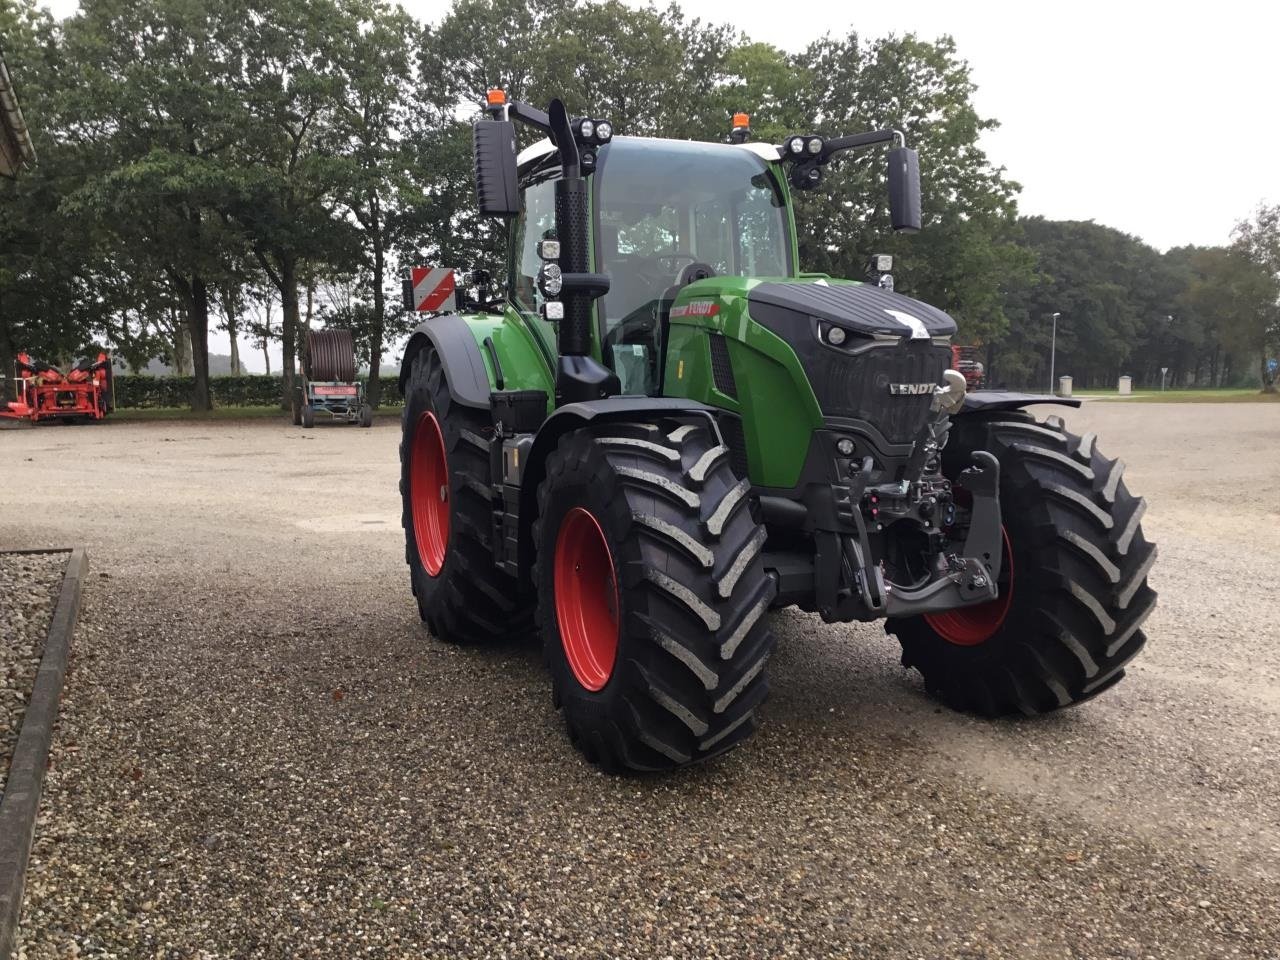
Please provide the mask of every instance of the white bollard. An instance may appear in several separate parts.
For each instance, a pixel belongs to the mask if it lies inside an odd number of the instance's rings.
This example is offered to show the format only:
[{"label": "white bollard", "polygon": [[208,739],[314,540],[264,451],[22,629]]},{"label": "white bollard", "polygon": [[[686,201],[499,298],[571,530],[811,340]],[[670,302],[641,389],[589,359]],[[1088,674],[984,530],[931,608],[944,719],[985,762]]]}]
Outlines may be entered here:
[{"label": "white bollard", "polygon": [[1063,397],[1071,397],[1073,380],[1072,376],[1061,376],[1059,379],[1059,395]]},{"label": "white bollard", "polygon": [[1120,395],[1125,396],[1130,395],[1132,391],[1132,377],[1126,375],[1119,378],[1118,390]]}]

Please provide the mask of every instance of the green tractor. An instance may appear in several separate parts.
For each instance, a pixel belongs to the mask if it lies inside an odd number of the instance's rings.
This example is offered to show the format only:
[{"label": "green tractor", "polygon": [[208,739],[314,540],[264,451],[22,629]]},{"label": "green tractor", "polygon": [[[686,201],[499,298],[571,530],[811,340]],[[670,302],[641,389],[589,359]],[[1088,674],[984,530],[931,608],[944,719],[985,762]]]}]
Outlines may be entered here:
[{"label": "green tractor", "polygon": [[[920,229],[919,161],[894,130],[839,137],[792,135],[780,146],[752,142],[743,116],[725,144],[615,137],[608,121],[570,115],[558,99],[543,111],[494,93],[473,134],[479,212],[510,221],[510,259],[504,299],[425,320],[408,342],[400,378],[404,398],[401,489],[408,564],[421,617],[438,639],[476,644],[537,629],[572,742],[604,770],[665,770],[721,754],[751,736],[768,693],[767,666],[775,644],[768,611],[794,605],[832,622],[882,620],[930,692],[956,708],[987,715],[1041,713],[1083,701],[1114,685],[1146,641],[1140,626],[1156,602],[1146,579],[1156,554],[1140,529],[1145,504],[1125,488],[1122,464],[1100,454],[1093,435],[1073,436],[1058,417],[1034,418],[1025,407],[1074,400],[999,392],[967,393],[964,375],[950,369],[955,322],[941,310],[893,292],[890,276],[859,283],[801,271],[790,192],[820,186],[826,166],[845,152],[887,144],[889,208],[895,230]],[[546,136],[517,153],[516,122]]]}]

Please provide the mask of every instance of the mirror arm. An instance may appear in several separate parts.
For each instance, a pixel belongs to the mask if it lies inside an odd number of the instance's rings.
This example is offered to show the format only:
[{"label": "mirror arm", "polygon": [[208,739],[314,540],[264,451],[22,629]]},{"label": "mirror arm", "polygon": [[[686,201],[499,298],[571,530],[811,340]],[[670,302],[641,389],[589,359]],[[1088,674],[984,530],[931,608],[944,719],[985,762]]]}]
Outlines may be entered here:
[{"label": "mirror arm", "polygon": [[881,130],[833,138],[825,141],[824,148],[817,158],[819,163],[825,163],[836,153],[844,150],[859,149],[878,144],[891,142],[897,140],[900,146],[905,146],[905,138],[901,132],[894,130]]},{"label": "mirror arm", "polygon": [[535,127],[545,132],[550,132],[551,124],[549,116],[546,112],[520,101],[512,101],[507,106],[509,117]]}]

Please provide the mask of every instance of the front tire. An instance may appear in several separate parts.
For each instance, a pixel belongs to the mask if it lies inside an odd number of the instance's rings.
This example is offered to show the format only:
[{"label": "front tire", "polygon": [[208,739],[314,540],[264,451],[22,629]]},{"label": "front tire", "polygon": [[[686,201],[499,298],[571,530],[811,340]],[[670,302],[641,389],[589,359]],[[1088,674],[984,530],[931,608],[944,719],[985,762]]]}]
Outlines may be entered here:
[{"label": "front tire", "polygon": [[315,419],[315,414],[314,407],[309,403],[304,403],[301,408],[301,424],[304,429],[310,429],[314,427]]},{"label": "front tire", "polygon": [[764,670],[775,643],[765,617],[777,589],[760,560],[765,535],[748,510],[749,482],[733,476],[727,450],[704,425],[666,421],[592,426],[565,435],[548,459],[546,478],[540,486],[535,579],[540,599],[539,620],[556,705],[562,709],[571,738],[588,759],[609,771],[670,769],[717,755],[745,741],[757,727],[757,711],[769,692]]},{"label": "front tire", "polygon": [[406,557],[421,618],[436,637],[452,643],[486,642],[528,632],[531,612],[514,579],[495,568],[491,544],[493,494],[490,481],[487,435],[493,432],[488,413],[457,404],[452,397],[438,353],[429,345],[415,355],[407,382],[400,451],[401,467],[402,522],[406,538]]},{"label": "front tire", "polygon": [[1122,479],[1124,463],[1101,456],[1092,433],[1081,437],[1065,432],[1058,421],[1039,422],[1026,413],[1014,412],[957,421],[944,455],[944,471],[954,481],[976,450],[989,450],[1001,464],[1000,494],[1006,545],[999,600],[937,615],[888,620],[885,628],[899,637],[904,665],[920,670],[928,690],[954,707],[990,716],[1016,712],[1033,715],[1085,701],[1117,683],[1147,640],[1140,626],[1155,606],[1156,595],[1146,582],[1157,553],[1141,532],[1145,501],[1129,493]]}]

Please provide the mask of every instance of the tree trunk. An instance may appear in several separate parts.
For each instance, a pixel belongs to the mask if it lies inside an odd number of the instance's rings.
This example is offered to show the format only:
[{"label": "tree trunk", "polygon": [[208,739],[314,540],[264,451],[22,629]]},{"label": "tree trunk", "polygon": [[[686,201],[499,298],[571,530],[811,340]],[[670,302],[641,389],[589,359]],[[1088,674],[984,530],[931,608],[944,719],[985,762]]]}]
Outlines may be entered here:
[{"label": "tree trunk", "polygon": [[1267,351],[1265,345],[1259,350],[1259,368],[1262,387],[1260,392],[1265,393],[1272,394],[1277,392],[1277,388],[1273,378],[1270,375],[1267,368]]},{"label": "tree trunk", "polygon": [[373,275],[373,316],[371,324],[369,366],[366,397],[369,404],[376,409],[380,404],[381,395],[380,372],[384,332],[384,311],[385,307],[383,286],[385,267],[385,260],[380,223],[377,219],[377,203],[373,207],[375,219],[373,223],[373,244],[374,252]]},{"label": "tree trunk", "polygon": [[226,325],[230,343],[230,360],[232,373],[237,376],[243,375],[238,340],[238,319],[234,307],[226,309]]},{"label": "tree trunk", "polygon": [[261,347],[264,357],[264,362],[266,375],[270,376],[271,372],[268,340],[264,337],[261,341]]},{"label": "tree trunk", "polygon": [[16,350],[13,343],[9,325],[3,319],[3,313],[0,309],[0,402],[16,398],[17,384],[13,378],[15,372]]},{"label": "tree trunk", "polygon": [[282,305],[282,365],[283,395],[281,401],[281,409],[290,409],[294,388],[296,351],[299,322],[299,307],[296,270],[297,266],[296,259],[292,254],[283,254],[280,258],[280,281]]},{"label": "tree trunk", "polygon": [[313,315],[314,301],[314,278],[310,278],[307,283],[306,290],[306,307],[301,319],[298,337],[299,369],[305,371],[309,369],[309,335]]},{"label": "tree trunk", "polygon": [[189,340],[190,333],[186,322],[178,317],[176,310],[170,310],[170,321],[172,348],[172,369],[174,374],[178,376],[189,376],[188,360],[190,355]]},{"label": "tree trunk", "polygon": [[197,274],[192,276],[190,308],[188,312],[188,327],[190,335],[192,364],[194,379],[192,405],[193,411],[207,411],[212,409],[209,379],[208,333],[209,313],[208,289],[203,278]]}]

